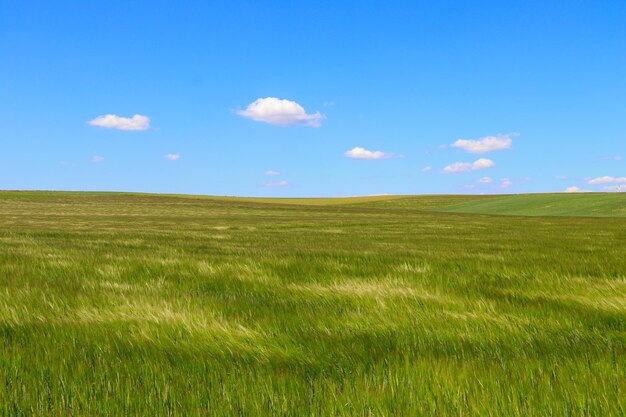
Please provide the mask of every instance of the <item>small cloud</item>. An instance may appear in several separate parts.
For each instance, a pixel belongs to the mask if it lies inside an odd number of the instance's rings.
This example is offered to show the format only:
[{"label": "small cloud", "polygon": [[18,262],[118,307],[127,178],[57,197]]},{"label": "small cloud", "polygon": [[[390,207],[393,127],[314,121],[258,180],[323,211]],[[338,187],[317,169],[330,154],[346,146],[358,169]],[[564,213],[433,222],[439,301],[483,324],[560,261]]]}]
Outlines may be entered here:
[{"label": "small cloud", "polygon": [[556,176],[555,178],[558,180],[565,180],[569,178],[566,176]]},{"label": "small cloud", "polygon": [[499,188],[506,189],[510,188],[513,184],[513,183],[510,179],[506,178],[502,178],[500,182]]},{"label": "small cloud", "polygon": [[493,182],[493,180],[492,178],[487,176],[488,177],[483,177],[476,181],[483,184],[488,184]]},{"label": "small cloud", "polygon": [[291,185],[289,183],[289,182],[283,180],[281,181],[268,181],[260,183],[260,186],[267,187],[283,187]]},{"label": "small cloud", "polygon": [[173,161],[175,161],[180,159],[180,155],[177,153],[173,154],[168,154],[164,155],[164,158]]},{"label": "small cloud", "polygon": [[604,184],[615,183],[617,184],[626,183],[626,177],[620,177],[602,176],[604,177],[599,177],[588,180],[587,183],[591,185]]},{"label": "small cloud", "polygon": [[311,114],[307,114],[302,106],[293,101],[271,97],[260,98],[249,104],[245,110],[237,110],[236,114],[253,120],[281,126],[295,125],[299,125],[311,127],[320,127],[321,121],[326,117],[318,112]]},{"label": "small cloud", "polygon": [[335,105],[335,102],[331,101],[327,101],[322,104],[326,107],[331,107]]},{"label": "small cloud", "polygon": [[92,163],[98,163],[102,162],[105,158],[101,156],[97,155],[96,155],[91,158]]},{"label": "small cloud", "polygon": [[489,159],[482,158],[477,160],[472,163],[464,162],[457,162],[447,166],[443,170],[444,173],[452,174],[456,173],[469,172],[494,167],[495,163]]},{"label": "small cloud", "polygon": [[112,114],[98,116],[94,119],[89,121],[88,124],[99,127],[130,131],[135,131],[148,130],[150,123],[150,117],[137,114],[129,118],[127,117],[123,117]]},{"label": "small cloud", "polygon": [[617,155],[613,158],[615,159],[613,160],[620,161],[623,159],[621,155]]},{"label": "small cloud", "polygon": [[465,149],[466,152],[481,154],[508,149],[512,147],[512,137],[517,136],[517,134],[514,133],[510,134],[484,137],[476,140],[469,140],[459,139],[449,146]]},{"label": "small cloud", "polygon": [[268,170],[263,173],[267,176],[277,176],[281,173],[273,170]]},{"label": "small cloud", "polygon": [[619,192],[626,191],[626,186],[625,184],[621,184],[619,185],[615,185],[602,187],[604,188],[604,190],[608,191]]},{"label": "small cloud", "polygon": [[361,147],[354,147],[354,148],[345,152],[344,155],[349,158],[365,160],[370,160],[385,159],[393,157],[393,154],[380,151],[372,151],[365,149]]},{"label": "small cloud", "polygon": [[421,171],[425,173],[431,172],[433,168],[430,166],[425,166]]},{"label": "small cloud", "polygon": [[582,191],[579,187],[575,186],[571,186],[569,187],[568,187],[562,192],[567,193],[573,193],[582,192]]}]

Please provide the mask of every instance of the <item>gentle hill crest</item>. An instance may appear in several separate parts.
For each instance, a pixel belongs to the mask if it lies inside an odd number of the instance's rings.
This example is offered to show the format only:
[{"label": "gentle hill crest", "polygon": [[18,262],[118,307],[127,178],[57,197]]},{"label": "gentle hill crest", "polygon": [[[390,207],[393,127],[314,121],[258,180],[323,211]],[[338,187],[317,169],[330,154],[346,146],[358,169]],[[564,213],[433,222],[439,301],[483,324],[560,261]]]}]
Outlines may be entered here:
[{"label": "gentle hill crest", "polygon": [[38,201],[53,199],[71,200],[73,198],[81,200],[90,199],[105,201],[120,198],[140,198],[155,202],[159,200],[173,202],[177,200],[182,203],[186,200],[203,201],[227,204],[252,204],[311,207],[337,207],[348,206],[356,209],[363,208],[395,211],[399,210],[422,211],[492,215],[537,216],[626,217],[626,193],[549,193],[527,194],[483,195],[387,195],[321,198],[275,198],[218,196],[175,194],[161,194],[126,192],[85,192],[51,191],[0,191],[0,201],[16,199]]}]

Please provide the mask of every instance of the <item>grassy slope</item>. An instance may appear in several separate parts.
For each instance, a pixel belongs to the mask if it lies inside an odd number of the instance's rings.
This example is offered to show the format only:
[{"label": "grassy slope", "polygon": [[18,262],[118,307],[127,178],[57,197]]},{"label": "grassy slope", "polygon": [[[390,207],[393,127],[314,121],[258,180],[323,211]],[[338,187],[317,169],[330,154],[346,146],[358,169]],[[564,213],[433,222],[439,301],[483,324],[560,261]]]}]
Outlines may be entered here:
[{"label": "grassy slope", "polygon": [[626,217],[626,193],[589,193],[561,194],[536,194],[514,195],[492,196],[488,198],[474,200],[437,208],[438,211],[466,213],[512,215],[547,216],[579,216],[602,217]]},{"label": "grassy slope", "polygon": [[[626,411],[626,257],[626,218],[472,216],[468,214],[420,212],[415,199],[397,199],[398,206],[382,200],[340,206],[271,204],[261,201],[108,193],[0,193],[0,415],[354,415],[436,415],[465,416],[624,415]],[[420,210],[448,205],[446,197],[420,197]]]}]

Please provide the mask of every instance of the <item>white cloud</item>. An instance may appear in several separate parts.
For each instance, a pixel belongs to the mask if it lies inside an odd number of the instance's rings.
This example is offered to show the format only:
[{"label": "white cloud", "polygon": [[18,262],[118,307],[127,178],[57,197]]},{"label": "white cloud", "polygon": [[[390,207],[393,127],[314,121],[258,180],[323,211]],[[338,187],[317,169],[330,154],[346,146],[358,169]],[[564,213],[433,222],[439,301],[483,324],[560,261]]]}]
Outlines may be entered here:
[{"label": "white cloud", "polygon": [[492,178],[487,176],[488,177],[484,177],[478,180],[477,182],[485,184],[492,183],[493,181],[493,179]]},{"label": "white cloud", "polygon": [[127,117],[123,117],[111,114],[99,116],[88,122],[90,125],[99,127],[130,131],[148,130],[150,123],[150,117],[137,114],[129,118]]},{"label": "white cloud", "polygon": [[430,166],[424,166],[426,167],[422,168],[422,172],[427,173],[431,171],[432,171],[432,167]]},{"label": "white cloud", "polygon": [[482,158],[477,160],[472,163],[464,162],[457,162],[447,166],[443,170],[444,173],[456,173],[469,172],[492,167],[495,166],[495,163],[489,159]]},{"label": "white cloud", "polygon": [[507,189],[511,187],[513,184],[513,183],[510,179],[506,178],[502,178],[499,187],[503,189]]},{"label": "white cloud", "polygon": [[96,155],[92,157],[92,161],[93,163],[97,163],[102,162],[105,158],[101,156],[97,155]]},{"label": "white cloud", "polygon": [[567,176],[563,176],[562,175],[554,177],[559,180],[564,180],[568,178]]},{"label": "white cloud", "polygon": [[615,159],[613,160],[620,161],[623,159],[621,155],[617,155],[613,158]]},{"label": "white cloud", "polygon": [[266,187],[283,187],[291,185],[286,181],[282,180],[283,181],[268,181],[260,183],[261,186]]},{"label": "white cloud", "polygon": [[604,188],[604,190],[610,191],[614,191],[619,192],[626,191],[626,185],[625,185],[619,184],[621,185],[616,185],[602,187]]},{"label": "white cloud", "polygon": [[562,192],[567,193],[571,193],[584,192],[579,187],[575,186],[572,186],[568,187]]},{"label": "white cloud", "polygon": [[175,154],[168,154],[164,155],[164,158],[169,159],[167,160],[175,161],[180,159],[180,155],[177,153]]},{"label": "white cloud", "polygon": [[493,161],[489,159],[482,158],[475,161],[472,165],[473,169],[475,170],[493,167],[495,165]]},{"label": "white cloud", "polygon": [[260,98],[249,104],[245,110],[237,110],[236,114],[253,120],[281,126],[294,125],[300,125],[312,127],[319,127],[325,116],[317,112],[313,114],[307,114],[302,106],[293,101],[271,97]]},{"label": "white cloud", "polygon": [[365,160],[372,160],[389,158],[393,157],[393,154],[387,153],[380,151],[372,151],[365,149],[361,147],[354,147],[354,148],[345,152],[344,156],[351,158]]},{"label": "white cloud", "polygon": [[615,183],[617,184],[626,183],[626,177],[618,177],[604,176],[588,180],[587,183],[591,185],[604,184]]},{"label": "white cloud", "polygon": [[512,147],[512,137],[518,134],[505,134],[507,135],[490,136],[484,137],[477,140],[469,140],[459,139],[449,146],[465,149],[465,151],[478,154],[504,150]]},{"label": "white cloud", "polygon": [[263,173],[267,176],[277,176],[281,173],[273,170],[268,170]]}]

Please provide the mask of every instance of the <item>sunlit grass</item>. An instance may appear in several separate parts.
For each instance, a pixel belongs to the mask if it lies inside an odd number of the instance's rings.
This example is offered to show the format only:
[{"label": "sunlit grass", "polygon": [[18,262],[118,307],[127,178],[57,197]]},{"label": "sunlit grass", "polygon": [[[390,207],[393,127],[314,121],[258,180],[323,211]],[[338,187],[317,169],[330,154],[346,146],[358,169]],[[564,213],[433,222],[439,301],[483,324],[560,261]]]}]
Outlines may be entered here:
[{"label": "sunlit grass", "polygon": [[108,193],[0,193],[0,415],[71,415],[268,415],[621,416],[626,410],[626,218],[488,216],[426,211],[504,197],[438,196],[381,198],[335,203],[231,199]]}]

